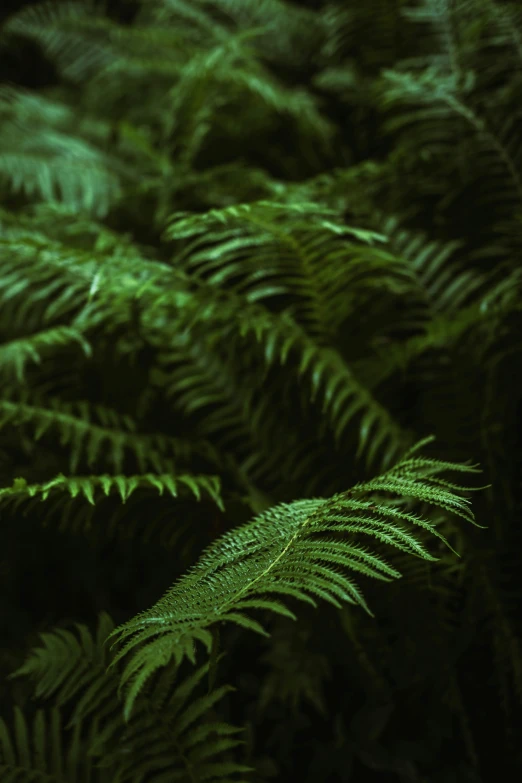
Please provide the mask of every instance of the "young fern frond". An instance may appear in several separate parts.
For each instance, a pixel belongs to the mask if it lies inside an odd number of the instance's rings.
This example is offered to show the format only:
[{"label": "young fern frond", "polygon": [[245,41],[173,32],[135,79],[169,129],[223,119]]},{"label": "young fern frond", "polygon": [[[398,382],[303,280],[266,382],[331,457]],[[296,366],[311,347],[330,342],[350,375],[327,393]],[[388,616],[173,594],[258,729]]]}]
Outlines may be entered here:
[{"label": "young fern frond", "polygon": [[118,650],[112,665],[126,659],[120,687],[125,691],[125,716],[130,716],[136,698],[153,673],[173,660],[178,665],[186,658],[196,661],[195,643],[199,641],[210,651],[212,640],[210,628],[216,622],[230,622],[265,635],[268,631],[249,614],[252,609],[268,610],[290,617],[296,617],[278,597],[295,598],[316,606],[317,597],[340,608],[343,602],[361,605],[371,613],[351,572],[387,581],[401,575],[383,559],[357,541],[366,536],[428,560],[436,560],[417,539],[412,529],[420,525],[446,543],[443,535],[427,519],[369,498],[370,493],[386,493],[413,498],[439,507],[474,522],[468,499],[460,497],[460,492],[470,490],[438,477],[446,469],[475,474],[476,467],[420,457],[413,453],[432,439],[428,438],[418,444],[393,468],[381,476],[327,499],[305,499],[273,507],[250,522],[225,534],[205,551],[196,565],[151,608],[135,617],[113,632]]}]

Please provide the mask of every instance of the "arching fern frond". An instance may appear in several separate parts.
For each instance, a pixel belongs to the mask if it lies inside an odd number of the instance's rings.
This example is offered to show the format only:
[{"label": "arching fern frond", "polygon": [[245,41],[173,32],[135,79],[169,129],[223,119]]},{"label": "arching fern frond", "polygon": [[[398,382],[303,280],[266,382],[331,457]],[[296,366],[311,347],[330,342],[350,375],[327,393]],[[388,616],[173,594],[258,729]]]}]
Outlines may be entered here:
[{"label": "arching fern frond", "polygon": [[474,473],[477,467],[418,457],[414,452],[432,439],[428,438],[418,444],[393,468],[381,476],[327,499],[305,499],[274,507],[247,524],[226,534],[205,551],[196,565],[153,606],[114,631],[118,652],[113,663],[126,659],[121,685],[126,691],[125,714],[129,716],[137,696],[152,674],[173,660],[178,664],[186,657],[195,662],[195,642],[200,641],[210,650],[212,639],[209,629],[214,623],[228,621],[267,636],[265,628],[249,615],[250,609],[268,610],[294,618],[294,614],[276,596],[299,599],[315,606],[317,597],[339,607],[345,602],[361,605],[370,612],[362,594],[350,571],[387,581],[400,575],[386,561],[358,542],[358,538],[367,536],[426,559],[434,559],[416,539],[413,529],[417,525],[429,530],[444,541],[442,534],[428,521],[414,514],[368,498],[371,493],[392,493],[432,504],[474,522],[467,500],[457,493],[467,490],[438,476],[446,470]]},{"label": "arching fern frond", "polygon": [[313,202],[301,202],[261,201],[212,210],[203,214],[177,213],[171,216],[165,235],[170,240],[190,240],[185,248],[174,257],[174,263],[183,267],[189,273],[216,287],[228,286],[245,296],[249,302],[278,302],[277,297],[288,297],[292,303],[288,309],[309,335],[320,342],[329,342],[347,314],[359,291],[370,284],[376,287],[377,280],[404,287],[408,284],[408,271],[394,258],[379,246],[386,238],[380,234],[346,225],[340,220],[338,211]]},{"label": "arching fern frond", "polygon": [[[178,399],[187,412],[218,401],[227,418],[220,419],[219,407],[208,414],[208,421],[202,425],[205,435],[225,426],[234,434],[230,427],[235,422],[236,432],[241,432],[248,421],[248,429],[259,430],[266,426],[263,419],[269,412],[269,399],[265,396],[260,407],[253,406],[252,397],[262,378],[259,373],[256,385],[241,384],[241,398],[231,394],[231,367],[217,378],[210,371],[211,362],[217,369],[220,354],[219,342],[223,341],[230,351],[235,344],[240,355],[254,337],[262,352],[262,360],[267,368],[292,363],[295,367],[293,382],[302,383],[311,402],[321,405],[325,421],[339,444],[356,417],[360,417],[357,457],[365,454],[368,465],[378,454],[384,464],[389,464],[407,442],[408,434],[403,432],[385,408],[360,384],[337,349],[318,345],[288,313],[276,315],[260,305],[247,303],[244,296],[225,291],[205,291],[206,286],[201,288],[179,317],[180,322],[186,319],[185,332],[178,335],[177,340],[161,351],[159,359],[168,370],[169,363],[182,361],[181,367],[166,374],[165,385],[169,394]],[[212,337],[205,342],[198,338],[195,327],[198,321]],[[181,348],[184,340],[185,344],[184,356],[176,346],[177,341]]]}]

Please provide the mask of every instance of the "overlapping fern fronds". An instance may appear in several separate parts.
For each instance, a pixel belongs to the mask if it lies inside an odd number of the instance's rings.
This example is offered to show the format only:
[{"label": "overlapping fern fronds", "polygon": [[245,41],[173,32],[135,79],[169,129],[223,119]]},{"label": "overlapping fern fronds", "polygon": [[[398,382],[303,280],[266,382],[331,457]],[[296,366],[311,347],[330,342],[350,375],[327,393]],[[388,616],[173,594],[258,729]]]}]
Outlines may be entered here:
[{"label": "overlapping fern fronds", "polygon": [[[320,403],[338,443],[342,440],[355,417],[361,417],[358,455],[365,454],[369,464],[378,455],[388,465],[408,441],[386,410],[359,382],[335,347],[335,338],[347,317],[347,296],[357,305],[357,296],[370,296],[379,288],[383,295],[390,287],[405,295],[415,283],[408,265],[373,244],[383,239],[374,233],[345,226],[327,209],[312,217],[320,206],[265,203],[246,205],[201,215],[179,216],[167,232],[171,239],[190,241],[170,265],[142,258],[136,248],[111,253],[91,252],[11,227],[1,249],[0,265],[6,271],[3,294],[12,323],[23,329],[30,311],[34,329],[67,323],[88,339],[102,328],[106,336],[127,330],[120,349],[128,351],[149,343],[164,371],[162,383],[176,405],[188,413],[203,408],[213,401],[218,406],[199,423],[202,437],[216,434],[213,417],[234,436],[232,424],[245,444],[254,429],[254,452],[261,433],[269,433],[269,407],[252,402],[258,363],[248,383],[238,370],[237,357],[232,357],[227,372],[211,371],[212,362],[223,364],[221,341],[241,356],[254,337],[265,369],[298,361],[297,381],[306,383],[309,398]],[[259,275],[259,265],[274,251],[274,261]],[[278,295],[285,306],[280,314],[271,311]],[[14,272],[9,263],[13,251],[20,258]],[[276,447],[275,440],[262,447],[266,453]],[[52,292],[58,293],[50,304],[45,297]],[[212,345],[205,338],[212,326]],[[219,391],[226,377],[229,388]],[[324,241],[317,244],[317,231]],[[182,368],[183,384],[177,377]],[[248,251],[252,260],[244,261]],[[237,380],[229,386],[234,373]]]},{"label": "overlapping fern fronds", "polygon": [[[239,122],[254,122],[268,133],[281,118],[288,117],[300,135],[310,157],[327,157],[334,128],[320,110],[315,96],[300,86],[291,90],[264,65],[255,45],[257,39],[270,40],[276,52],[285,53],[288,35],[301,35],[301,14],[286,9],[290,22],[295,16],[294,33],[288,25],[277,24],[278,39],[269,25],[257,23],[243,30],[243,22],[231,23],[235,15],[241,16],[240,9],[230,6],[218,21],[219,10],[206,3],[151,4],[143,8],[137,25],[128,28],[118,25],[96,9],[80,3],[42,4],[25,10],[7,22],[5,33],[19,35],[38,41],[53,59],[64,76],[85,83],[87,109],[105,102],[107,110],[119,107],[118,126],[123,157],[129,156],[144,173],[144,193],[166,184],[164,177],[169,176],[179,181],[167,189],[174,194],[186,179],[195,176],[193,165],[211,142],[222,134],[233,137]],[[137,93],[144,95],[140,106],[128,102],[126,95]],[[278,158],[278,165],[285,166],[285,160]],[[156,100],[150,101],[152,88]],[[280,3],[279,13],[286,8]],[[144,120],[149,127],[143,131]]]},{"label": "overlapping fern fronds", "polygon": [[[28,514],[40,526],[61,513],[61,529],[73,533],[123,531],[130,541],[158,545],[145,581],[153,596],[140,604],[131,565],[124,590],[110,558],[104,558],[93,602],[128,616],[148,604],[214,540],[196,565],[150,609],[113,632],[118,656],[94,654],[109,626],[93,642],[85,628],[48,636],[33,673],[46,683],[38,698],[57,699],[63,716],[75,712],[82,727],[72,741],[82,760],[87,746],[108,763],[111,783],[239,777],[238,768],[213,767],[215,751],[234,736],[222,724],[207,743],[213,703],[195,694],[207,670],[199,669],[187,686],[173,681],[215,642],[218,623],[231,623],[234,640],[245,630],[267,631],[261,612],[280,614],[281,650],[293,649],[285,629],[296,608],[292,601],[370,604],[379,622],[358,611],[342,614],[346,640],[334,622],[323,637],[334,680],[353,695],[350,705],[379,693],[394,704],[404,743],[383,749],[350,732],[359,717],[331,698],[345,776],[353,746],[391,773],[418,779],[479,781],[481,710],[514,715],[522,685],[516,568],[506,553],[520,549],[513,530],[519,510],[520,275],[517,264],[522,246],[521,17],[514,0],[389,0],[314,3],[315,11],[286,0],[138,0],[130,5],[64,1],[32,4],[8,19],[0,32],[2,49],[25,62],[52,63],[51,84],[31,93],[21,68],[0,91],[0,183],[6,209],[0,212],[0,448],[2,510]],[[286,677],[292,653],[265,657],[277,670],[262,705],[278,690],[298,707],[302,694],[321,706],[325,657],[311,653],[312,622],[294,642],[302,673]],[[475,453],[494,484],[476,513],[491,524],[492,536],[447,521],[452,510],[471,520],[462,491],[441,473]],[[25,714],[13,732],[1,729],[11,762],[27,766],[15,780],[38,780],[37,752],[64,727],[54,713],[48,721]],[[12,588],[28,557],[6,512],[0,572]],[[443,727],[456,718],[468,748],[469,769],[450,767]],[[388,470],[412,443],[432,430],[448,459],[445,465],[411,455]],[[500,694],[476,700],[476,678],[493,669]],[[433,739],[411,724],[412,713],[438,725]],[[122,663],[127,725],[119,712],[117,667]],[[463,568],[450,553],[433,566],[446,541],[466,560]],[[253,684],[258,673],[250,657],[238,676]],[[250,716],[262,688],[240,694]],[[356,584],[352,575],[386,581],[403,574],[403,582]],[[264,734],[259,715],[252,721],[252,747]],[[167,536],[170,549],[163,571],[158,565]],[[274,748],[284,717],[268,733]],[[296,764],[275,761],[283,778]],[[22,576],[28,594],[39,578]],[[190,547],[176,543],[190,530]]]},{"label": "overlapping fern fronds", "polygon": [[[522,150],[519,137],[520,112],[516,105],[522,85],[518,76],[520,57],[520,20],[511,7],[488,0],[475,0],[457,4],[436,0],[424,0],[419,6],[405,11],[407,18],[414,23],[424,43],[422,55],[405,59],[392,70],[384,71],[378,95],[379,106],[389,114],[386,126],[408,155],[410,164],[416,159],[431,162],[429,174],[423,177],[424,193],[436,193],[439,200],[438,208],[447,216],[455,203],[461,203],[473,192],[474,220],[482,235],[481,257],[504,257],[522,245],[518,216],[522,208]],[[459,149],[459,155],[450,154],[450,147]]]},{"label": "overlapping fern fronds", "polygon": [[64,732],[63,719],[59,708],[53,708],[47,711],[38,710],[31,721],[27,718],[19,707],[14,707],[13,726],[11,731],[4,720],[0,717],[0,773],[5,783],[29,783],[36,781],[82,780],[86,783],[109,783],[114,780],[111,770],[102,769],[98,767],[95,760],[87,753],[86,740],[81,724],[77,724],[70,732]]},{"label": "overlapping fern fronds", "polygon": [[[5,722],[0,720],[0,769],[8,783],[24,783],[37,780],[62,780],[62,775],[68,775],[67,779],[98,783],[142,783],[146,780],[158,783],[167,779],[216,782],[228,780],[240,783],[250,768],[231,757],[230,752],[244,742],[236,737],[241,730],[212,716],[217,705],[232,688],[225,685],[205,694],[199,686],[209,672],[208,662],[180,682],[172,669],[166,669],[149,692],[141,695],[131,721],[124,721],[117,693],[118,679],[113,671],[106,672],[111,656],[103,642],[113,627],[112,619],[105,613],[101,613],[95,637],[84,624],[77,624],[74,631],[62,628],[41,635],[42,646],[34,648],[25,662],[10,677],[27,678],[32,682],[34,698],[52,703],[49,711],[38,710],[35,719],[33,736],[29,733],[25,716],[18,707],[15,711],[14,731],[10,731]],[[66,749],[61,749],[64,730],[71,741]],[[68,724],[63,728],[60,712],[69,714]]]}]

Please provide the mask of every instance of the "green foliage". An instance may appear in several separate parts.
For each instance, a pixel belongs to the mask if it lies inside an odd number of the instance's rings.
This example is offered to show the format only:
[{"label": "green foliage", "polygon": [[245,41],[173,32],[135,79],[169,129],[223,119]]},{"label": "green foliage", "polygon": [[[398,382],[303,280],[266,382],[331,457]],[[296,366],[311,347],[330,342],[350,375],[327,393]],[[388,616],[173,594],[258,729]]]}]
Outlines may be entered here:
[{"label": "green foliage", "polygon": [[[1,722],[2,781],[173,781],[364,780],[368,768],[373,780],[485,783],[499,776],[498,757],[521,767],[522,643],[520,565],[520,453],[522,181],[521,102],[522,17],[515,0],[377,0],[372,4],[275,0],[152,0],[110,4],[43,0],[6,17],[0,30],[0,563],[1,669],[21,675],[0,688]],[[469,510],[468,490],[444,476],[445,471],[477,472],[469,457],[483,466],[488,484]],[[29,681],[39,704],[27,703]]]},{"label": "green foliage", "polygon": [[[33,650],[26,662],[11,676],[31,678],[35,683],[34,694],[36,698],[52,699],[56,705],[47,716],[40,710],[36,713],[32,743],[29,737],[25,719],[20,710],[16,708],[14,729],[18,759],[5,724],[0,724],[0,747],[8,781],[50,780],[113,781],[139,783],[146,780],[160,781],[174,779],[219,781],[228,780],[241,781],[239,774],[250,771],[248,766],[228,760],[227,753],[243,742],[233,737],[240,730],[226,723],[209,720],[207,715],[231,688],[223,686],[210,693],[197,695],[198,686],[208,672],[207,663],[177,685],[170,671],[165,673],[149,696],[138,701],[132,722],[123,721],[116,693],[118,680],[105,671],[110,658],[103,642],[114,625],[108,614],[101,614],[95,638],[84,624],[77,624],[76,634],[63,628],[42,635],[43,646]],[[64,710],[73,701],[74,707],[68,726],[71,737],[67,753],[63,759],[61,744],[60,709]],[[49,734],[49,748],[46,752],[46,734]],[[46,767],[46,753],[52,761]]]},{"label": "green foliage", "polygon": [[443,535],[427,521],[409,512],[366,500],[365,496],[374,492],[401,494],[437,505],[472,521],[473,517],[465,502],[452,491],[465,489],[436,475],[447,468],[472,472],[477,469],[413,456],[412,449],[397,466],[382,476],[328,499],[308,499],[272,508],[252,522],[227,534],[204,553],[194,568],[153,607],[114,632],[121,650],[115,660],[134,652],[123,673],[122,684],[128,686],[124,714],[130,715],[135,698],[155,670],[174,659],[178,666],[186,656],[195,663],[194,642],[202,641],[210,653],[212,640],[208,627],[217,622],[229,621],[262,634],[268,633],[260,623],[244,613],[245,609],[266,609],[296,619],[281,601],[266,596],[276,595],[308,602],[316,606],[315,598],[320,598],[341,609],[341,601],[360,605],[370,611],[358,586],[339,566],[384,581],[401,575],[383,559],[356,541],[358,536],[368,536],[428,560],[432,558],[407,526],[422,525],[446,543]]},{"label": "green foliage", "polygon": [[0,771],[6,783],[31,783],[36,781],[44,783],[67,780],[89,783],[107,783],[110,779],[105,771],[96,769],[91,759],[82,750],[84,745],[80,725],[71,731],[66,744],[62,743],[62,718],[59,710],[55,707],[47,714],[40,710],[36,712],[33,722],[29,724],[19,707],[15,707],[12,733],[7,727],[4,721],[0,718]]},{"label": "green foliage", "polygon": [[[56,199],[76,211],[86,210],[103,217],[113,202],[117,199],[120,189],[118,165],[95,144],[106,129],[87,126],[85,135],[74,131],[76,123],[73,110],[65,105],[40,96],[2,86],[0,93],[0,131],[2,142],[2,153],[0,159],[0,175],[15,192],[21,191],[27,196],[33,196],[52,203]],[[94,141],[87,141],[89,135]]]}]

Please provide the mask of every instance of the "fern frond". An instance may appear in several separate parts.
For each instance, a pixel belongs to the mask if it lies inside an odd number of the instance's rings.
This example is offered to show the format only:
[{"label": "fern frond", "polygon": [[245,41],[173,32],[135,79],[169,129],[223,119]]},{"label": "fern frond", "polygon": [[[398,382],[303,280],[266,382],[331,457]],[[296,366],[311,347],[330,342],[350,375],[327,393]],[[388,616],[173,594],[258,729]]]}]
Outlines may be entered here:
[{"label": "fern frond", "polygon": [[7,425],[29,423],[34,429],[34,436],[37,441],[49,431],[58,434],[62,445],[70,446],[70,471],[75,473],[81,461],[85,460],[90,467],[102,456],[113,465],[117,473],[122,473],[126,455],[130,453],[137,461],[140,473],[146,473],[149,466],[159,474],[168,474],[173,467],[173,460],[187,461],[189,455],[200,454],[218,463],[219,457],[210,443],[200,439],[192,443],[187,440],[160,435],[136,433],[133,420],[101,406],[90,406],[87,402],[68,403],[52,398],[35,402],[26,395],[19,400],[0,399],[0,428]]},{"label": "fern frond", "polygon": [[408,283],[407,272],[388,253],[374,246],[386,238],[374,232],[345,225],[339,219],[338,211],[313,202],[291,202],[261,201],[256,203],[240,204],[199,215],[178,213],[171,217],[166,237],[172,240],[190,239],[188,246],[173,259],[190,273],[204,279],[213,286],[228,286],[255,302],[286,296],[293,300],[291,312],[311,336],[321,341],[330,339],[349,311],[350,302],[355,299],[355,287],[364,288],[370,279],[375,283],[377,278],[404,285]]},{"label": "fern frond", "polygon": [[[514,24],[510,41],[506,36],[506,21],[511,15],[511,9],[489,0],[473,0],[455,5],[444,0],[424,0],[420,7],[408,10],[408,17],[439,33],[439,48],[426,56],[403,60],[398,68],[384,72],[379,100],[383,108],[395,107],[395,115],[385,123],[389,131],[399,133],[400,147],[404,153],[430,163],[431,170],[422,183],[427,192],[437,193],[441,199],[439,208],[448,213],[457,198],[466,199],[473,192],[474,219],[483,233],[494,231],[495,241],[483,240],[481,244],[492,243],[488,254],[498,257],[500,241],[503,245],[501,253],[506,254],[513,245],[520,246],[520,232],[514,217],[520,210],[522,199],[522,148],[520,144],[518,101],[520,82],[517,76],[519,63],[515,53],[520,42],[520,32]],[[433,164],[436,160],[441,168],[435,176]],[[459,155],[449,152],[456,144],[459,150]]]},{"label": "fern frond", "polygon": [[[19,706],[14,706],[14,729],[10,730],[4,720],[0,717],[0,772],[3,783],[58,783],[64,780],[81,780],[87,783],[109,783],[114,780],[109,771],[97,768],[96,762],[88,755],[85,737],[80,723],[69,732],[65,734],[59,708],[53,708],[47,713],[42,710],[37,710],[31,725]],[[65,735],[66,743],[62,742]]]},{"label": "fern frond", "polygon": [[220,482],[218,476],[159,474],[149,474],[129,476],[117,475],[66,476],[60,474],[44,484],[24,484],[24,479],[16,479],[12,487],[0,488],[0,503],[10,503],[16,506],[25,499],[38,497],[43,501],[55,492],[68,495],[72,498],[85,497],[88,502],[93,505],[102,497],[107,497],[113,489],[120,497],[123,504],[137,490],[147,488],[155,488],[161,496],[165,491],[174,497],[178,496],[178,485],[188,488],[199,501],[203,491],[212,498],[222,511],[224,508],[220,493]]},{"label": "fern frond", "polygon": [[120,194],[120,175],[123,171],[123,167],[85,138],[73,130],[78,121],[69,107],[39,95],[3,86],[0,91],[0,137],[2,144],[0,159],[0,175],[16,193],[21,191],[31,198],[35,196],[48,202],[61,201],[75,211],[84,210],[98,216],[104,216]]},{"label": "fern frond", "polygon": [[255,49],[264,60],[297,70],[301,67],[309,66],[306,56],[318,49],[324,36],[323,19],[317,12],[278,0],[214,0],[210,3],[206,0],[196,0],[200,5],[217,9],[240,30],[256,29],[260,31],[254,42]]},{"label": "fern frond", "polygon": [[[106,670],[110,660],[105,641],[114,628],[114,624],[108,613],[102,612],[99,617],[95,638],[84,624],[75,624],[76,633],[64,628],[41,634],[42,647],[34,648],[24,663],[10,675],[10,680],[26,676],[34,685],[34,697],[46,699],[52,697],[56,706],[62,706],[76,698],[73,722],[78,722],[90,712],[100,717],[103,700],[101,696],[101,680],[107,679]],[[88,704],[90,710],[85,712]]]},{"label": "fern frond", "polygon": [[[418,457],[413,449],[396,466],[381,476],[328,499],[307,499],[274,507],[247,524],[226,534],[205,551],[196,565],[154,606],[115,630],[112,635],[119,650],[112,665],[124,658],[128,659],[120,683],[126,689],[125,714],[130,715],[134,702],[150,675],[173,659],[178,664],[186,657],[195,662],[195,642],[200,641],[210,650],[212,636],[208,629],[217,621],[228,621],[267,636],[265,628],[248,613],[253,609],[266,609],[291,617],[296,616],[274,596],[293,597],[316,606],[316,597],[340,607],[345,602],[361,605],[369,612],[361,591],[349,573],[353,571],[386,581],[400,576],[384,559],[359,544],[356,537],[368,536],[428,560],[436,559],[419,543],[412,530],[416,525],[425,528],[445,542],[443,535],[428,521],[416,515],[367,498],[369,493],[389,492],[433,504],[473,522],[467,500],[456,494],[466,489],[438,477],[445,469],[471,473],[478,471],[475,467]],[[416,448],[425,445],[428,439],[419,443]]]},{"label": "fern frond", "polygon": [[[152,690],[139,696],[131,721],[124,721],[117,695],[117,678],[114,671],[105,669],[111,657],[104,642],[113,625],[111,618],[103,612],[99,618],[95,638],[85,625],[77,624],[74,632],[62,628],[41,635],[42,646],[35,648],[23,665],[12,674],[12,678],[28,677],[33,684],[35,698],[51,699],[59,707],[74,704],[68,729],[75,733],[88,723],[92,726],[86,749],[92,762],[100,760],[99,772],[107,775],[101,779],[126,783],[142,783],[146,780],[187,779],[198,781],[240,781],[236,776],[251,769],[231,759],[229,751],[244,743],[233,736],[242,730],[210,717],[219,701],[234,688],[224,686],[205,694],[198,693],[198,688],[210,670],[208,662],[179,683],[173,669],[165,669]],[[21,713],[17,719],[24,722]]]},{"label": "fern frond", "polygon": [[[319,400],[338,443],[355,414],[362,413],[358,457],[367,447],[369,435],[373,429],[372,447],[367,454],[368,464],[386,442],[386,459],[388,463],[398,453],[403,442],[403,435],[384,408],[361,386],[340,354],[328,345],[347,314],[347,298],[356,297],[358,292],[378,285],[409,291],[414,282],[409,268],[389,254],[369,246],[383,237],[374,233],[345,226],[338,221],[335,211],[313,204],[284,204],[262,202],[237,206],[200,215],[176,215],[167,233],[168,238],[193,240],[175,259],[204,286],[216,289],[215,304],[210,304],[212,295],[207,295],[209,306],[197,311],[207,320],[236,321],[241,337],[253,332],[263,351],[266,365],[285,364],[293,354],[299,362],[298,376],[306,381],[312,401]],[[292,301],[278,317],[259,306],[258,301],[273,301],[278,296]]]},{"label": "fern frond", "polygon": [[79,331],[71,327],[60,326],[43,330],[35,334],[29,335],[0,344],[0,373],[15,376],[18,383],[23,384],[25,380],[25,365],[30,362],[41,364],[43,355],[58,346],[65,345],[76,342],[80,345],[86,357],[93,355],[91,345]]},{"label": "fern frond", "polygon": [[[125,723],[120,715],[103,728],[92,747],[92,755],[104,758],[116,757],[115,770],[121,783],[143,783],[150,779],[159,781],[172,779],[232,783],[246,783],[245,773],[252,772],[252,768],[234,760],[229,753],[245,742],[233,736],[243,730],[210,717],[218,703],[235,688],[226,685],[198,696],[198,688],[209,672],[209,663],[205,663],[180,683],[176,683],[174,670],[164,669],[150,697],[138,700],[132,718]],[[127,748],[126,757],[115,753],[114,748]]]},{"label": "fern frond", "polygon": [[[388,238],[392,252],[404,260],[415,278],[416,285],[412,287],[411,292],[424,311],[424,319],[431,320],[444,315],[448,318],[454,318],[463,307],[478,299],[478,294],[486,282],[485,276],[476,270],[465,270],[457,254],[463,247],[462,241],[443,242],[429,239],[420,232],[413,232],[404,227],[396,216],[381,216],[378,222],[382,231]],[[416,309],[412,302],[412,312]]]},{"label": "fern frond", "polygon": [[[141,71],[161,77],[175,77],[197,41],[201,39],[201,32],[195,37],[196,27],[186,24],[182,33],[178,27],[155,24],[151,21],[146,25],[125,28],[107,17],[99,7],[89,2],[73,2],[69,1],[61,3],[44,2],[22,9],[7,20],[3,28],[7,35],[17,35],[36,40],[56,65],[65,78],[77,82],[94,80],[104,75],[110,82],[118,73],[123,79]],[[199,18],[200,28],[205,20],[207,24],[205,32],[207,36],[211,33],[208,16],[201,14]]]}]

